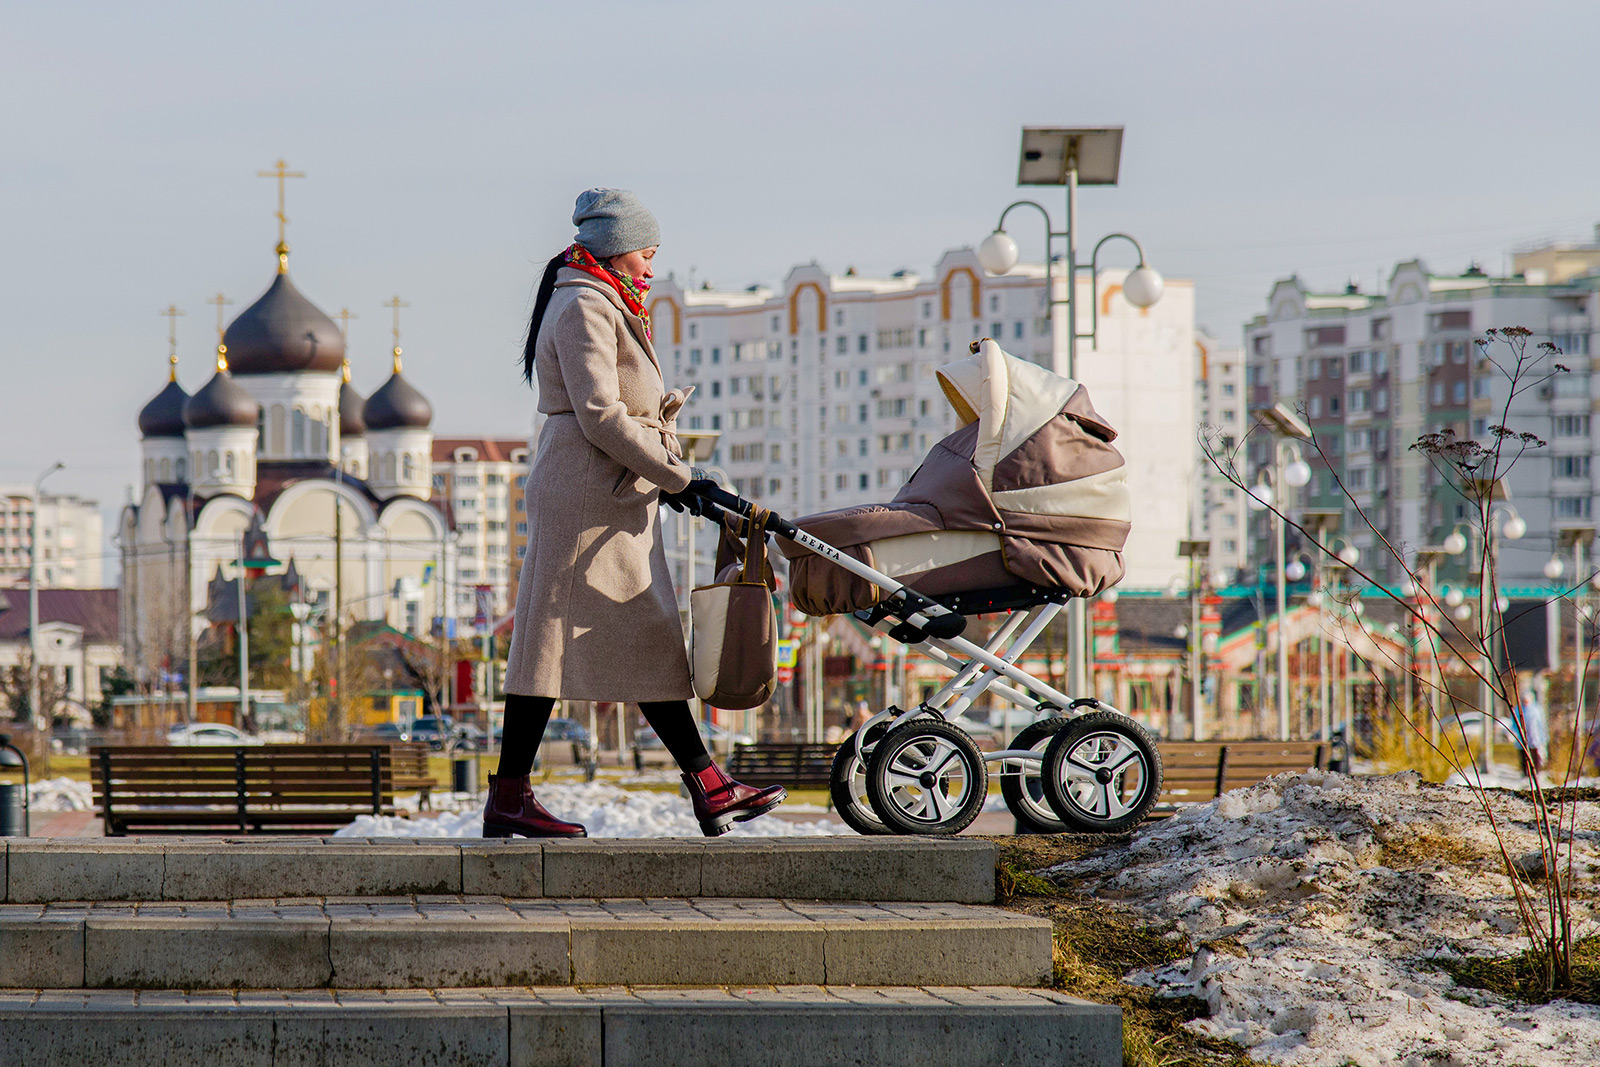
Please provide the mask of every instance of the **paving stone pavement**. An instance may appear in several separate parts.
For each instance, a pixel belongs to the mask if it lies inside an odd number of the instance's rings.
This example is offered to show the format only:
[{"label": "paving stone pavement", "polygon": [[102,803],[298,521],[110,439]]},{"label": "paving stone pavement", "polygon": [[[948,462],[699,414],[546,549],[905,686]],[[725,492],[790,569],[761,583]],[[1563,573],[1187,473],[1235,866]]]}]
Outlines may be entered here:
[{"label": "paving stone pavement", "polygon": [[805,897],[848,900],[992,902],[998,849],[992,842],[898,837],[839,837],[772,840],[639,839],[559,841],[492,841],[446,838],[213,839],[128,837],[97,839],[0,839],[0,862],[6,903],[26,903],[59,900],[206,900],[306,896],[468,893],[528,897]]},{"label": "paving stone pavement", "polygon": [[1109,1067],[1120,1062],[1121,1027],[1118,1009],[1079,1001],[1052,991],[973,986],[840,987],[814,984],[760,985],[671,989],[623,986],[355,991],[144,992],[119,990],[0,991],[0,1062],[65,1067],[93,1063],[161,1064],[168,1067],[277,1067],[289,1064],[338,1063],[345,1067],[399,1063],[483,1067],[625,1067],[760,1063],[765,1067],[818,1067],[838,1063],[870,1063],[877,1067],[983,1067],[1037,1063],[1061,1067]]},{"label": "paving stone pavement", "polygon": [[715,898],[651,899],[526,899],[455,895],[420,895],[394,898],[333,897],[195,902],[64,902],[0,905],[0,986],[66,988],[81,986],[151,989],[238,987],[298,989],[321,986],[372,988],[594,983],[700,985],[716,981],[895,985],[945,982],[1031,986],[1047,980],[1051,971],[1050,922],[984,905]]}]

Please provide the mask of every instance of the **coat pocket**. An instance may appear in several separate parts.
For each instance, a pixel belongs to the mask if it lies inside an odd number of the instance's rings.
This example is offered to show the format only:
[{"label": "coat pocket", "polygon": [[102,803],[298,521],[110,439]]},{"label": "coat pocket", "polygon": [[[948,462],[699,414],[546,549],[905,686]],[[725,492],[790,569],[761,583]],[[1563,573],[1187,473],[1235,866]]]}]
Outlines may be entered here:
[{"label": "coat pocket", "polygon": [[625,467],[615,482],[612,492],[613,497],[623,497],[629,494],[629,490],[636,488],[639,477],[636,473]]}]

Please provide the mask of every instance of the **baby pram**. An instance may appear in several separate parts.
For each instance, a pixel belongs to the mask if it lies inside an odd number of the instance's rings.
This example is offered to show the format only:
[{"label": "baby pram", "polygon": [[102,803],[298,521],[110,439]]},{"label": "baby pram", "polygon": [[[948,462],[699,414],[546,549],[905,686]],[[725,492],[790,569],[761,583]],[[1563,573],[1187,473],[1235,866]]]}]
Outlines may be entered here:
[{"label": "baby pram", "polygon": [[[939,370],[939,381],[963,426],[938,443],[891,503],[841,509],[788,522],[773,515],[766,523],[790,563],[790,593],[796,608],[811,615],[848,614],[951,669],[952,679],[913,708],[888,707],[874,715],[841,745],[833,761],[832,794],[841,818],[861,833],[954,834],[967,827],[982,810],[988,791],[988,764],[998,765],[1004,799],[1021,826],[1037,832],[1116,832],[1141,822],[1161,791],[1161,760],[1154,743],[1138,723],[1097,699],[1070,697],[1020,669],[1016,662],[1074,596],[1092,596],[1122,579],[1121,554],[1131,519],[1122,458],[1111,443],[1116,434],[1094,411],[1081,385],[1007,354],[992,339],[973,345],[973,355]],[[953,722],[987,691],[1038,716],[1005,750],[985,753]],[[722,507],[748,517],[755,505],[718,488],[701,493],[714,520]],[[982,645],[963,637],[969,615],[1006,613]]]}]

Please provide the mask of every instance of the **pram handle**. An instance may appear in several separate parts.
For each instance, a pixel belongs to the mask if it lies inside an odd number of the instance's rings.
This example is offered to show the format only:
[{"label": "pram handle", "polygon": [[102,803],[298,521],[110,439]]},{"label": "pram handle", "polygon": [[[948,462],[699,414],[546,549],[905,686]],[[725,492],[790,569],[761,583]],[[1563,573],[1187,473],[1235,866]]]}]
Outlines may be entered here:
[{"label": "pram handle", "polygon": [[[768,512],[767,529],[775,534],[821,555],[838,565],[891,592],[887,605],[890,614],[932,637],[952,640],[963,632],[967,623],[966,617],[909,588],[888,578],[804,531],[774,512]],[[686,491],[700,497],[704,516],[720,523],[719,509],[729,511],[748,519],[757,508],[755,504],[712,483],[692,483]]]}]

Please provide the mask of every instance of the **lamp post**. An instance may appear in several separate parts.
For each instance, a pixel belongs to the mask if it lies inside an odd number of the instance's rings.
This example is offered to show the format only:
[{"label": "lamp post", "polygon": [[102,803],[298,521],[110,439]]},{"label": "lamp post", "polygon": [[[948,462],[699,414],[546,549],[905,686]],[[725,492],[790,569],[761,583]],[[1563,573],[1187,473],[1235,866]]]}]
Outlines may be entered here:
[{"label": "lamp post", "polygon": [[[1439,562],[1447,557],[1460,555],[1466,548],[1465,538],[1458,532],[1453,532],[1439,545],[1421,547],[1416,554],[1416,565],[1424,569],[1426,600],[1417,594],[1419,610],[1436,606],[1438,600],[1437,569]],[[1433,627],[1424,627],[1429,643],[1430,677],[1430,740],[1436,749],[1441,741],[1439,706],[1443,683],[1439,659],[1438,636]]]},{"label": "lamp post", "polygon": [[[1285,515],[1290,507],[1288,489],[1305,487],[1311,480],[1311,471],[1297,442],[1313,438],[1311,428],[1287,405],[1280,403],[1255,411],[1255,417],[1275,435],[1273,483],[1281,497],[1274,511],[1276,575],[1276,662],[1277,684],[1276,700],[1279,724],[1279,740],[1288,741],[1289,735],[1288,653],[1284,622],[1287,611],[1287,596],[1285,571],[1286,537]],[[1262,505],[1271,505],[1269,496]]]},{"label": "lamp post", "polygon": [[1200,620],[1200,600],[1203,593],[1205,572],[1209,561],[1210,541],[1201,539],[1187,539],[1179,542],[1179,555],[1189,560],[1189,580],[1190,620],[1184,636],[1187,642],[1191,710],[1191,740],[1200,741],[1204,739],[1205,727],[1202,701],[1201,668],[1202,638]]},{"label": "lamp post", "polygon": [[[1573,686],[1572,691],[1575,737],[1587,737],[1582,720],[1582,692],[1585,679],[1584,650],[1584,617],[1582,601],[1583,590],[1589,579],[1585,573],[1584,552],[1586,544],[1594,538],[1594,529],[1585,528],[1567,528],[1560,531],[1560,541],[1571,541],[1573,557],[1572,561],[1573,637]],[[1560,580],[1566,568],[1558,555],[1554,555],[1544,568],[1545,577],[1553,581]]]},{"label": "lamp post", "polygon": [[[1124,278],[1123,293],[1131,305],[1145,309],[1159,301],[1164,285],[1161,275],[1146,265],[1143,249],[1133,237],[1116,232],[1097,241],[1087,266],[1091,281],[1090,326],[1086,333],[1078,330],[1076,283],[1080,268],[1077,257],[1077,192],[1079,185],[1117,185],[1123,127],[1083,128],[1025,127],[1022,132],[1018,186],[1065,186],[1066,225],[1063,230],[1055,230],[1048,210],[1033,200],[1016,201],[1003,210],[996,228],[980,245],[976,255],[987,273],[1006,275],[1018,262],[1018,248],[1003,226],[1011,209],[1027,205],[1039,211],[1046,226],[1046,294],[1053,326],[1053,347],[1059,364],[1053,369],[1075,378],[1077,341],[1095,342],[1098,322],[1098,253],[1107,242],[1118,238],[1132,243],[1139,256],[1138,266]],[[1087,618],[1084,598],[1074,598],[1067,603],[1068,649],[1068,692],[1083,693],[1087,685]],[[1057,238],[1065,241],[1065,296],[1057,298],[1051,245]]]},{"label": "lamp post", "polygon": [[42,733],[49,730],[48,715],[40,707],[40,673],[38,631],[39,626],[38,575],[39,514],[42,504],[42,486],[45,480],[66,465],[58,460],[35,479],[30,528],[29,551],[29,637],[30,667],[28,683],[29,705],[36,732]]},{"label": "lamp post", "polygon": [[[1480,693],[1482,740],[1482,770],[1487,771],[1492,767],[1494,738],[1494,692],[1488,678],[1495,669],[1493,656],[1489,644],[1495,618],[1502,617],[1500,605],[1497,557],[1499,537],[1517,541],[1526,534],[1527,525],[1510,503],[1490,504],[1487,510],[1485,528],[1486,546],[1483,571],[1479,585],[1478,630],[1481,652],[1480,677]],[[1490,498],[1504,485],[1497,482],[1491,491]],[[1497,517],[1504,520],[1497,525]]]}]

